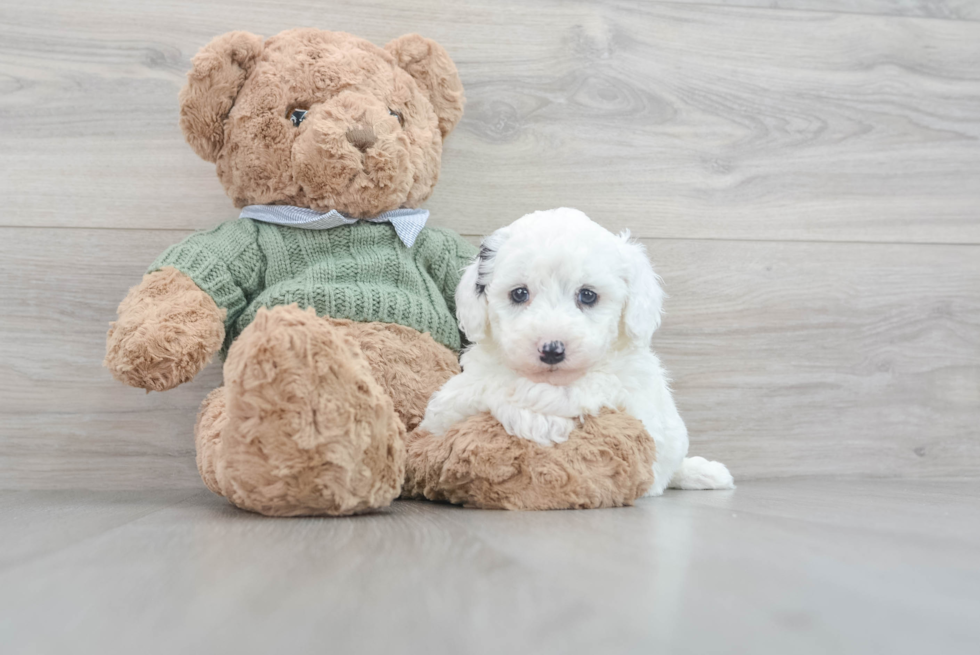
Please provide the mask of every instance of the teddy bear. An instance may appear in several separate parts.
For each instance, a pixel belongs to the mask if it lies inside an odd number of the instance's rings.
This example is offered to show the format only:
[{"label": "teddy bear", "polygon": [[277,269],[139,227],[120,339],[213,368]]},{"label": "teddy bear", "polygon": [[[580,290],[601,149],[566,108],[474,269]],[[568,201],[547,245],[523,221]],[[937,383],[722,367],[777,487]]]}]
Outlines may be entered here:
[{"label": "teddy bear", "polygon": [[[469,436],[497,432],[494,448],[475,447],[490,477],[460,470],[447,446],[413,433],[433,392],[459,370],[458,353],[464,344],[455,315],[454,290],[477,248],[451,230],[424,226],[429,212],[418,208],[431,194],[439,176],[443,141],[463,116],[464,94],[457,68],[442,45],[412,33],[380,47],[347,33],[297,28],[266,39],[244,31],[219,35],[196,54],[180,97],[180,128],[193,151],[216,166],[217,176],[242,216],[191,236],[162,253],[121,303],[107,336],[105,365],[118,380],[149,391],[165,391],[190,380],[217,355],[224,360],[224,384],[205,397],[195,427],[197,462],[205,486],[241,508],[272,516],[355,514],[387,506],[401,494],[475,505],[527,508],[630,503],[650,482],[632,477],[625,491],[601,485],[600,497],[562,499],[524,494],[524,486],[544,478],[535,474],[505,491],[487,491],[515,461],[528,459],[524,447],[494,426],[472,423]],[[639,435],[643,427],[619,416],[612,432]],[[649,452],[645,463],[628,469],[649,470]],[[445,480],[457,491],[441,490]],[[552,463],[533,471],[554,470]]]}]

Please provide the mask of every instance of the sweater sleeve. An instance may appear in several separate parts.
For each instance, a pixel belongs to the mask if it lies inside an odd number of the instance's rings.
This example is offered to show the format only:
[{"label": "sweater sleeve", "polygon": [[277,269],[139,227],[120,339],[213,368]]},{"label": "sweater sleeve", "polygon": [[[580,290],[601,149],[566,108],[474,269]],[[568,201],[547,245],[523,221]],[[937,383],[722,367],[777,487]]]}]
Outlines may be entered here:
[{"label": "sweater sleeve", "polygon": [[246,306],[249,298],[262,289],[266,264],[265,257],[258,244],[258,227],[249,219],[237,219],[224,223],[209,231],[195,233],[169,248],[157,258],[147,271],[152,272],[167,267],[173,267],[190,277],[201,289],[210,295],[218,306],[227,310],[225,324],[226,332]]},{"label": "sweater sleeve", "polygon": [[452,244],[447,250],[447,255],[442,264],[442,270],[439,279],[440,290],[449,309],[455,318],[456,313],[455,292],[462,276],[462,270],[478,255],[478,249],[459,235],[446,229],[445,233],[449,238]]}]

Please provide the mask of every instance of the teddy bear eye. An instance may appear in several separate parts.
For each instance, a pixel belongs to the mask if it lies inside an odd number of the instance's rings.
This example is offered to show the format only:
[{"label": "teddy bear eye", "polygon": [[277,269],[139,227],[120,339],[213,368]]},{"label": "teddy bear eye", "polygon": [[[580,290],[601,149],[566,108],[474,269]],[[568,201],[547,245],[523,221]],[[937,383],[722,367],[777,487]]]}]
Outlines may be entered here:
[{"label": "teddy bear eye", "polygon": [[308,112],[308,110],[297,108],[292,109],[288,116],[291,121],[295,127],[299,127],[299,126],[305,118]]},{"label": "teddy bear eye", "polygon": [[389,115],[396,117],[398,120],[400,125],[404,126],[404,118],[401,112],[390,108],[388,108]]}]

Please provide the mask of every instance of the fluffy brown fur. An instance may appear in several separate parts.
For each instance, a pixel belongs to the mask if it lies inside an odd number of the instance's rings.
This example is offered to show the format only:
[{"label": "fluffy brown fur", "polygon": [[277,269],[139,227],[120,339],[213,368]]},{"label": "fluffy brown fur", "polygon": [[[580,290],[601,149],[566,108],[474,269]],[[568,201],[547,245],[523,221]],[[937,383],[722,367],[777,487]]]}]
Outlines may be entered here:
[{"label": "fluffy brown fur", "polygon": [[294,305],[262,311],[233,345],[225,365],[225,386],[214,391],[204,400],[195,430],[199,470],[206,485],[240,507],[270,515],[350,514],[388,505],[399,493],[404,475],[404,424],[418,425],[429,396],[459,369],[454,354],[429,336],[398,325],[318,318],[312,310],[304,311]]},{"label": "fluffy brown fur", "polygon": [[221,346],[224,339],[224,311],[188,277],[171,267],[144,276],[140,284],[132,288],[118,307],[118,320],[112,323],[107,338],[107,350],[104,362],[115,378],[132,386],[157,391],[165,391],[191,379],[204,368]]},{"label": "fluffy brown fur", "polygon": [[418,429],[408,436],[408,477],[401,496],[449,502],[470,507],[517,510],[582,509],[632,505],[653,483],[654,443],[638,420],[624,413],[607,411],[597,417],[587,417],[583,425],[573,431],[567,442],[549,448],[509,436],[489,413],[471,417],[439,438]]},{"label": "fluffy brown fur", "polygon": [[[194,57],[186,86],[181,93],[181,127],[189,143],[202,158],[216,163],[219,177],[237,207],[253,204],[288,204],[320,209],[335,209],[353,216],[369,217],[400,206],[415,207],[429,197],[438,178],[443,139],[461,118],[464,101],[463,90],[455,66],[441,45],[417,35],[402,36],[382,48],[348,33],[296,28],[265,40],[243,31],[220,35]],[[311,109],[299,127],[293,126],[288,115],[295,109]],[[369,136],[373,147],[363,151],[357,145]]]},{"label": "fluffy brown fur", "polygon": [[211,391],[206,397],[202,404],[195,427],[196,457],[197,466],[205,485],[215,494],[224,495],[218,482],[216,470],[222,431],[227,424],[227,415],[225,397],[225,388],[221,386]]},{"label": "fluffy brown fur", "polygon": [[[214,450],[213,475],[220,492],[239,507],[270,515],[350,514],[384,506],[398,496],[404,477],[404,427],[394,411],[392,400],[374,380],[373,374],[356,341],[344,330],[294,305],[262,310],[231,347],[225,366],[225,424],[220,426],[215,397],[203,413],[198,438],[200,451]],[[215,427],[221,427],[218,438],[214,437]]]},{"label": "fluffy brown fur", "polygon": [[384,391],[393,399],[395,410],[408,432],[414,430],[423,419],[429,397],[451,377],[460,372],[457,355],[444,346],[434,341],[431,336],[400,325],[380,323],[361,323],[328,319],[335,325],[343,327],[358,343],[370,366],[375,379]]}]

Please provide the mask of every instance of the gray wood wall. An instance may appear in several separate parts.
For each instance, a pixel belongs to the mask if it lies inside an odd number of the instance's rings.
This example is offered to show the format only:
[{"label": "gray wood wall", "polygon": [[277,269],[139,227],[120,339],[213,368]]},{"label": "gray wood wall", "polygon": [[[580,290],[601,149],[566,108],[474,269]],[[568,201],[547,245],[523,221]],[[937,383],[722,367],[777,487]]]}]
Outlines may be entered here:
[{"label": "gray wood wall", "polygon": [[105,331],[117,304],[157,252],[191,232],[237,216],[209,165],[195,157],[177,128],[177,93],[194,52],[216,34],[240,28],[268,36],[288,27],[312,26],[353,32],[379,43],[413,30],[441,41],[456,59],[470,100],[463,121],[447,142],[441,183],[428,205],[434,222],[475,238],[534,209],[574,205],[615,231],[628,227],[646,243],[671,297],[655,346],[673,375],[677,400],[692,433],[692,451],[727,462],[738,479],[825,474],[900,477],[973,476],[980,472],[980,3],[963,0],[795,0],[536,2],[177,0],[169,2],[37,0],[0,7],[0,488],[198,487],[191,432],[197,405],[222,376],[217,364],[177,391],[148,395],[115,382],[101,366]]}]

